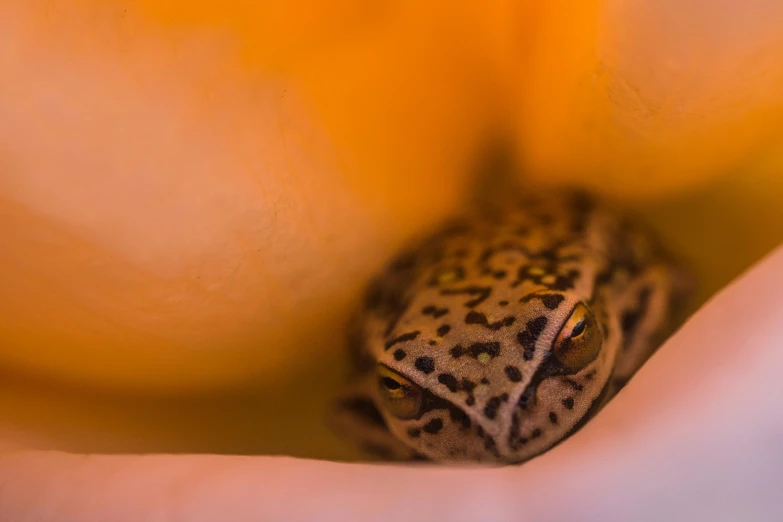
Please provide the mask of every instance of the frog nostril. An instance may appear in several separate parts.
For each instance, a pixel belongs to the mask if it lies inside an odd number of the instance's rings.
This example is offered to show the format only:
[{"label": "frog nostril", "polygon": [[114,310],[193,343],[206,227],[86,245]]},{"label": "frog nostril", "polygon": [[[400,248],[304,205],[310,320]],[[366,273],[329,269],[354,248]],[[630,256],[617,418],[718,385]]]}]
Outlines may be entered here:
[{"label": "frog nostril", "polygon": [[383,379],[382,377],[382,383],[387,389],[392,390],[396,390],[400,388],[401,387],[400,383],[399,383],[393,379],[388,377],[384,377]]}]

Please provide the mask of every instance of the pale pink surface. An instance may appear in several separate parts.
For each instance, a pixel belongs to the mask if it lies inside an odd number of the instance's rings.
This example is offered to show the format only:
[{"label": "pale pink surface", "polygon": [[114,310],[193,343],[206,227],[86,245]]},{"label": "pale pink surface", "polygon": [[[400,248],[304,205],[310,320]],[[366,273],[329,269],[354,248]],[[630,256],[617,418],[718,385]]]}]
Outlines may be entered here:
[{"label": "pale pink surface", "polygon": [[48,452],[6,452],[0,459],[0,513],[3,521],[123,521],[400,520],[569,520],[623,521],[684,520],[783,520],[783,466],[782,349],[783,248],[778,249],[710,301],[652,358],[626,389],[585,429],[554,450],[521,467],[491,469],[426,468],[347,464],[269,457],[192,456],[88,456]]}]

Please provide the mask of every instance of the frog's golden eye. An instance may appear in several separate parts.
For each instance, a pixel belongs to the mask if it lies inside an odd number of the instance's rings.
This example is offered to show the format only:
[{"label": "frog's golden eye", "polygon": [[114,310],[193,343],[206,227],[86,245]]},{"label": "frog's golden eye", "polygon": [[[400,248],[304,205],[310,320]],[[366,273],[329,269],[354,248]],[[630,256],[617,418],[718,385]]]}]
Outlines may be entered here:
[{"label": "frog's golden eye", "polygon": [[396,417],[403,420],[414,418],[418,415],[422,404],[422,392],[421,388],[404,377],[383,365],[378,365],[378,385],[381,396],[390,413]]},{"label": "frog's golden eye", "polygon": [[562,366],[571,373],[576,373],[584,368],[596,358],[601,348],[602,338],[595,318],[588,308],[581,303],[576,305],[572,313],[558,334],[554,344],[553,353]]}]

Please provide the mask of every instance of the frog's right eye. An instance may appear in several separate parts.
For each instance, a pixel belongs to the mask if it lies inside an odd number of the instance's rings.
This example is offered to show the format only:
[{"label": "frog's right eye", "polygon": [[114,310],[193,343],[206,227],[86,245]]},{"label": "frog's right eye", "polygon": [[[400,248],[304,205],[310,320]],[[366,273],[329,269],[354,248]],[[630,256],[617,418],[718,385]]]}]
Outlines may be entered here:
[{"label": "frog's right eye", "polygon": [[415,418],[419,414],[421,407],[423,394],[421,388],[396,372],[383,365],[378,365],[378,385],[380,394],[389,412],[396,417],[403,420]]},{"label": "frog's right eye", "polygon": [[556,338],[553,349],[554,355],[566,370],[573,374],[579,372],[596,359],[602,346],[602,338],[594,314],[582,303],[576,305],[571,315],[561,329]]}]

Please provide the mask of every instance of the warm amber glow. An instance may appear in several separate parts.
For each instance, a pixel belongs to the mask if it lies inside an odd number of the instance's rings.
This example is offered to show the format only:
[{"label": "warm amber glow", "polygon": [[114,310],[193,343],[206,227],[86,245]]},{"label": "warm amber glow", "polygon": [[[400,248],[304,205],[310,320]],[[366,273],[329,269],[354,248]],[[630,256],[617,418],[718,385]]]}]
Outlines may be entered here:
[{"label": "warm amber glow", "polygon": [[[783,3],[765,2],[737,17],[732,2],[499,1],[487,3],[296,0],[292,2],[32,0],[0,3],[0,33],[9,52],[0,52],[0,238],[0,361],[4,368],[74,383],[146,391],[188,391],[285,382],[304,396],[298,372],[334,360],[343,348],[344,323],[363,283],[403,242],[454,211],[464,195],[475,156],[495,129],[512,128],[528,175],[539,180],[578,182],[621,197],[647,200],[635,205],[675,247],[695,262],[705,298],[783,239],[781,156],[764,159],[762,147],[779,142],[783,121]],[[279,398],[299,405],[299,395]]]}]

